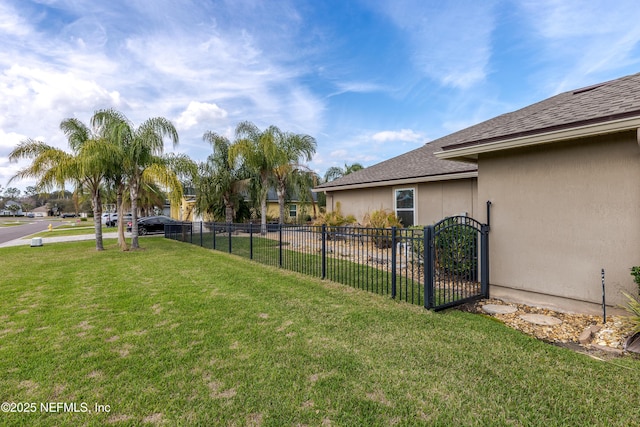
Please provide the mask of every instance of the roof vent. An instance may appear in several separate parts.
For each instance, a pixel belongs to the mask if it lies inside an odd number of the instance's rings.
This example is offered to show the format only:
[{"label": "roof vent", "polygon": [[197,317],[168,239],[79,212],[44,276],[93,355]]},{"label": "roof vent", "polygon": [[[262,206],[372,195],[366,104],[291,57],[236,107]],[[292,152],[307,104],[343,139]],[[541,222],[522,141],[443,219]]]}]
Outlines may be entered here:
[{"label": "roof vent", "polygon": [[579,89],[573,91],[572,94],[575,95],[591,91],[600,87],[604,85],[603,83],[600,83],[595,85],[589,86]]}]

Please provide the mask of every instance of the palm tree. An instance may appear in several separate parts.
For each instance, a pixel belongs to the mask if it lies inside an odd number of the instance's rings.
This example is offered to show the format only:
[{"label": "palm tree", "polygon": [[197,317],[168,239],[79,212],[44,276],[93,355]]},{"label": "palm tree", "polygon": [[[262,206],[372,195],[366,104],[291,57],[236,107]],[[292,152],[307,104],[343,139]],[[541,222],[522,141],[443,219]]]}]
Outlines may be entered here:
[{"label": "palm tree", "polygon": [[213,154],[208,157],[207,162],[201,165],[202,174],[199,183],[199,189],[196,199],[196,205],[199,212],[205,212],[210,215],[214,215],[216,205],[221,201],[224,205],[225,219],[227,223],[233,222],[241,197],[241,191],[245,189],[247,183],[242,174],[241,168],[235,167],[235,162],[230,162],[229,151],[232,144],[227,138],[208,130],[203,136],[203,140],[209,142],[213,149]]},{"label": "palm tree", "polygon": [[[316,172],[306,168],[295,171],[292,176],[291,183],[295,193],[298,195],[299,202],[303,204],[311,203],[313,211],[313,218],[317,218],[317,211],[316,202],[313,195],[312,189],[321,183],[321,178]],[[321,192],[317,195],[323,194]]]},{"label": "palm tree", "polygon": [[103,250],[101,214],[102,214],[101,187],[111,165],[112,151],[105,140],[77,119],[71,118],[62,121],[60,127],[67,137],[72,154],[35,140],[29,139],[22,141],[9,155],[11,162],[20,159],[33,159],[32,164],[20,171],[10,179],[31,177],[38,180],[37,186],[39,190],[50,190],[56,187],[63,190],[66,182],[72,182],[77,190],[84,188],[91,194],[97,250]]},{"label": "palm tree", "polygon": [[275,167],[281,163],[281,153],[278,147],[277,141],[281,140],[282,132],[276,126],[271,126],[264,131],[260,131],[260,129],[249,121],[245,121],[238,124],[236,128],[236,141],[229,147],[229,162],[235,164],[238,157],[241,157],[245,166],[257,175],[259,182],[259,196],[261,211],[261,233],[266,234],[267,199],[267,195]]},{"label": "palm tree", "polygon": [[359,163],[354,163],[350,165],[345,164],[344,168],[334,166],[329,168],[326,172],[324,178],[325,182],[329,182],[352,173],[361,170],[365,168]]},{"label": "palm tree", "polygon": [[279,223],[283,225],[285,217],[285,200],[288,184],[294,174],[308,169],[300,164],[300,157],[309,162],[315,152],[316,142],[314,138],[308,135],[288,133],[284,133],[277,147],[279,152],[276,158],[278,162],[273,170],[273,178],[275,183],[279,206]]},{"label": "palm tree", "polygon": [[141,186],[146,182],[154,182],[172,190],[171,195],[174,200],[179,200],[182,192],[181,185],[176,174],[169,166],[169,162],[161,157],[164,147],[164,138],[168,136],[174,147],[178,144],[179,139],[176,129],[170,121],[161,117],[152,118],[148,119],[136,128],[123,114],[113,110],[102,110],[94,115],[94,123],[104,128],[109,138],[119,149],[121,164],[121,173],[129,190],[132,218],[132,230],[131,249],[139,248],[137,224],[137,205]]}]

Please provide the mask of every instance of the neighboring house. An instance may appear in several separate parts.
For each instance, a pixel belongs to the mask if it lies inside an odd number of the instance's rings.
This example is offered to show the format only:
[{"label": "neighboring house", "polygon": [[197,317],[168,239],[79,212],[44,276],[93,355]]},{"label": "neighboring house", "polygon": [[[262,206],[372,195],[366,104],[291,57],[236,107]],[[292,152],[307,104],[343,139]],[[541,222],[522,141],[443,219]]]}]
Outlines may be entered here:
[{"label": "neighboring house", "polygon": [[477,165],[470,163],[464,163],[437,159],[433,153],[442,149],[443,144],[438,140],[429,143],[420,148],[321,185],[316,189],[326,192],[326,211],[334,211],[339,203],[344,214],[353,214],[360,223],[364,216],[372,211],[384,209],[396,212],[405,226],[431,224],[447,216],[463,214],[475,217],[478,210],[477,199]]},{"label": "neighboring house", "polygon": [[[302,201],[297,193],[292,195],[292,196],[285,200],[285,222],[295,222],[301,220],[304,222],[307,216],[312,217],[314,213],[313,207],[310,201]],[[278,221],[279,215],[279,203],[276,191],[273,189],[269,189],[267,196],[267,217],[272,220]],[[319,209],[317,205],[317,193],[312,193],[308,198],[312,197],[313,202],[316,206],[316,210]]]},{"label": "neighboring house", "polygon": [[[388,207],[401,186],[415,186],[414,213],[417,223],[428,224],[436,220],[431,203],[445,216],[458,213],[459,207],[449,207],[458,194],[449,186],[463,181],[456,176],[478,170],[475,189],[468,192],[473,199],[467,209],[468,214],[483,222],[487,222],[485,202],[492,202],[490,226],[490,293],[495,297],[573,311],[601,312],[602,292],[601,269],[605,270],[607,305],[616,306],[625,303],[621,291],[637,295],[637,288],[630,275],[630,268],[640,262],[640,73],[615,80],[560,94],[517,111],[503,115],[436,140],[421,148],[319,187],[335,200],[340,200],[344,214],[362,212],[367,208]],[[430,166],[415,177],[399,177],[393,166],[412,165],[409,155]],[[426,178],[442,185],[442,202],[422,196]],[[447,179],[442,170],[453,162],[460,169]]]},{"label": "neighboring house", "polygon": [[[171,205],[170,216],[176,220],[187,221],[203,221],[202,217],[197,215],[195,211],[195,196],[188,196],[183,196],[180,206],[175,205]],[[286,201],[285,210],[285,214],[287,222],[294,222],[303,215],[313,215],[313,207],[310,202],[301,201],[297,195],[295,195]],[[271,220],[277,221],[279,217],[279,204],[276,191],[270,188],[267,197],[267,217]],[[313,192],[310,196],[316,205],[316,209],[319,209],[317,205],[317,194]],[[249,201],[248,196],[245,200]]]},{"label": "neighboring house", "polygon": [[[21,216],[25,213],[23,213],[21,205],[19,203],[12,200],[8,200],[10,201],[5,202],[5,207],[0,212],[2,216]],[[13,206],[17,207],[13,209],[9,207]]]},{"label": "neighboring house", "polygon": [[49,209],[45,206],[41,206],[36,208],[35,208],[31,211],[34,213],[35,217],[47,217],[48,215]]}]

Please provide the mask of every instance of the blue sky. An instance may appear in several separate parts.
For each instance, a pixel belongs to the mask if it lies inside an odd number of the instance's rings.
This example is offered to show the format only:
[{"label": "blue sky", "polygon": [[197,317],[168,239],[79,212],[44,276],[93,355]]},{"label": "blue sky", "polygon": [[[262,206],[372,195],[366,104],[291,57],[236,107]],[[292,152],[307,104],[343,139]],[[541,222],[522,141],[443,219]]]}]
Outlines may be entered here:
[{"label": "blue sky", "polygon": [[[4,185],[25,163],[9,163],[7,156],[20,140],[31,137],[65,149],[68,145],[58,127],[63,118],[76,117],[87,123],[96,109],[116,108],[137,124],[150,117],[162,116],[172,120],[181,135],[178,150],[201,162],[211,153],[211,147],[201,139],[204,132],[210,130],[231,137],[237,123],[247,119],[263,129],[272,124],[288,131],[309,134],[317,139],[317,152],[309,166],[323,175],[328,167],[360,162],[366,166],[394,157],[457,130],[519,108],[564,91],[640,72],[640,5],[637,1],[517,0],[361,0],[211,0],[109,0],[0,0],[0,185]],[[23,189],[34,182],[15,181],[10,185]]]}]

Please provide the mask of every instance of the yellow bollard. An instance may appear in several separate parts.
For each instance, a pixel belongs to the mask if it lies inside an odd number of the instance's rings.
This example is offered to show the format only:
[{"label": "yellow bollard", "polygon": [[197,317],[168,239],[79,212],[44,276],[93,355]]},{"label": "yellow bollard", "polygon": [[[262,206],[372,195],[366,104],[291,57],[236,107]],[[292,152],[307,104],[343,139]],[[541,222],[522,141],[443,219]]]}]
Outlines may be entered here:
[{"label": "yellow bollard", "polygon": [[50,233],[53,229],[53,228],[52,224],[49,224],[48,226],[48,230]]}]

